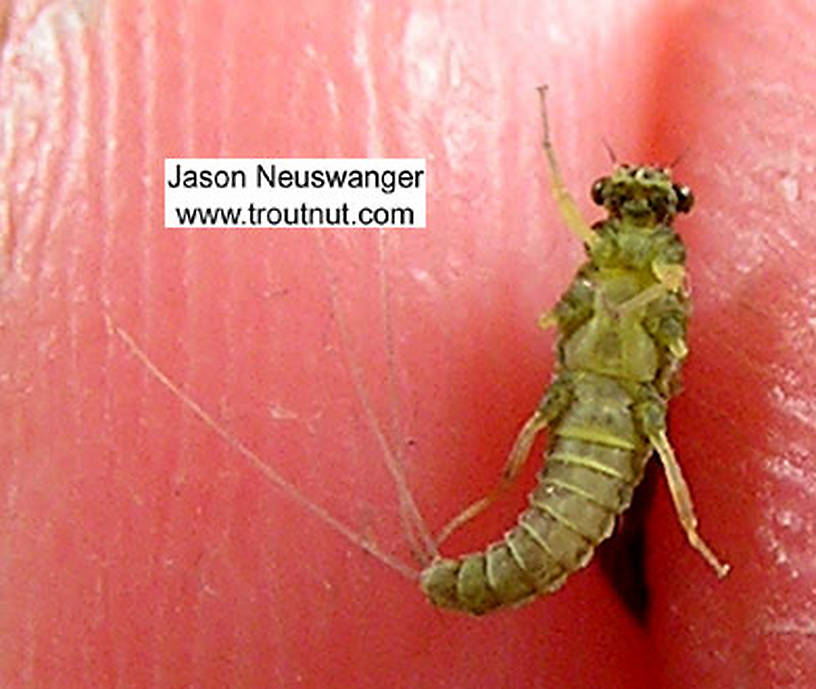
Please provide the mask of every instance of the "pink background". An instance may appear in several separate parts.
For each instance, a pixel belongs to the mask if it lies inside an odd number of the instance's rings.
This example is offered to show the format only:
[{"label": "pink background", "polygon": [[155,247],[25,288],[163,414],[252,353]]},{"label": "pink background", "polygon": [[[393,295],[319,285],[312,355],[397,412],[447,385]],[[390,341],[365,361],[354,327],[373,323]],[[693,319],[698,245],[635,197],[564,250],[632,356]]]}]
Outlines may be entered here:
[{"label": "pink background", "polygon": [[[805,2],[670,2],[430,2],[154,2],[2,2],[0,249],[0,473],[0,683],[4,687],[569,687],[807,687],[816,669],[814,510],[816,295],[816,131],[814,15]],[[696,212],[677,223],[688,244],[695,305],[684,394],[673,404],[671,436],[692,487],[704,535],[734,566],[721,584],[684,540],[661,478],[648,511],[646,572],[653,600],[646,626],[636,624],[595,562],[548,601],[478,620],[430,609],[412,583],[365,552],[304,505],[306,500],[403,562],[412,563],[378,432],[392,448],[424,517],[434,529],[493,485],[517,429],[537,402],[552,372],[552,334],[540,334],[534,321],[563,291],[581,258],[581,248],[560,223],[548,192],[535,85],[549,83],[553,134],[568,183],[592,217],[586,190],[609,167],[603,137],[623,160],[666,163],[683,153],[675,174],[697,193]],[[428,228],[420,231],[163,230],[163,158],[174,157],[427,157]],[[511,523],[534,479],[533,461],[512,496],[445,544],[448,554],[483,545]],[[231,440],[225,440],[149,370],[126,337],[209,414]],[[263,461],[264,472],[236,447],[239,442]]]}]

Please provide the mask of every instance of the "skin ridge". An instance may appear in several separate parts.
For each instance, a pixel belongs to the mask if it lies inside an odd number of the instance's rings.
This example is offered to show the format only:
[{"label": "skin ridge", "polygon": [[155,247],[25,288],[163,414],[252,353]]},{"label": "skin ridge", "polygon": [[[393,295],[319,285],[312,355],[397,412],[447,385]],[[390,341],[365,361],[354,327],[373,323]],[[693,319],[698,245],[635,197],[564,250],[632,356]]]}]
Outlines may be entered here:
[{"label": "skin ridge", "polygon": [[[595,547],[612,533],[616,518],[627,508],[652,453],[655,430],[664,431],[667,401],[677,390],[677,375],[687,352],[685,339],[689,304],[686,288],[681,284],[647,300],[661,286],[664,266],[684,267],[686,255],[683,243],[670,224],[678,204],[670,177],[663,169],[621,167],[607,180],[620,178],[603,199],[611,216],[591,227],[596,238],[585,246],[588,257],[550,315],[558,329],[555,375],[537,411],[549,431],[548,459],[517,525],[482,551],[455,558],[436,557],[419,577],[422,589],[434,605],[479,615],[507,606],[514,606],[560,589],[569,575],[588,564]],[[628,213],[626,202],[657,198],[669,208],[645,216],[633,205]],[[643,179],[654,174],[658,177],[653,190]]]}]

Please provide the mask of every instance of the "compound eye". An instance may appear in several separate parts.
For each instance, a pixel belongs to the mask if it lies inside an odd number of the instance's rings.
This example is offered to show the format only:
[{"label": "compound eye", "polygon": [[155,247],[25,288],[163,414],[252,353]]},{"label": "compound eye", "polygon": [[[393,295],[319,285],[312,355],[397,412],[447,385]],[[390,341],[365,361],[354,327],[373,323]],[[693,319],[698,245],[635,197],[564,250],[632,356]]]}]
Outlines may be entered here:
[{"label": "compound eye", "polygon": [[598,205],[603,205],[604,201],[604,189],[606,184],[607,178],[600,178],[594,182],[591,188],[591,197],[594,203]]},{"label": "compound eye", "polygon": [[674,190],[677,197],[677,212],[688,213],[694,205],[694,196],[690,188],[684,185],[683,186],[675,185]]}]

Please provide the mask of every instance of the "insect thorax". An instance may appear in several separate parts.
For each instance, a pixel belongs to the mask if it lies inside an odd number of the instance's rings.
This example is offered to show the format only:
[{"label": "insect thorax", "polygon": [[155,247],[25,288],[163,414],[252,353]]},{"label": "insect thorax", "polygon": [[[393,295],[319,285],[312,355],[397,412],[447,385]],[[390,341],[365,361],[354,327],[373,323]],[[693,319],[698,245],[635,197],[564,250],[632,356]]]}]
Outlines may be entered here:
[{"label": "insect thorax", "polygon": [[659,282],[654,273],[654,264],[684,264],[686,251],[679,237],[669,224],[646,226],[629,222],[625,218],[611,217],[593,226],[598,238],[587,250],[589,258],[556,308],[564,315],[559,352],[561,364],[567,369],[589,371],[634,382],[658,381],[671,376],[678,366],[680,359],[669,350],[669,346],[685,339],[687,304],[685,294],[670,294],[623,313],[616,311],[617,307]]}]

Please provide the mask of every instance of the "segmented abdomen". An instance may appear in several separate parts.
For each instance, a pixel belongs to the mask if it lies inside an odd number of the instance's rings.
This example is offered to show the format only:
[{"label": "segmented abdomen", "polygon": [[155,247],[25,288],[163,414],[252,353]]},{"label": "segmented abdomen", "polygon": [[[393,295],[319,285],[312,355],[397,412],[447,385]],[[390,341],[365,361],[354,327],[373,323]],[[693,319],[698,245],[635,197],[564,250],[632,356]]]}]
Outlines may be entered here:
[{"label": "segmented abdomen", "polygon": [[613,378],[592,375],[575,386],[573,403],[550,430],[551,441],[546,467],[539,475],[538,485],[529,497],[529,507],[520,515],[518,523],[502,540],[492,544],[484,551],[457,558],[438,558],[421,573],[421,585],[431,602],[438,606],[480,615],[503,606],[518,604],[539,595],[551,593],[563,585],[568,575],[587,564],[596,545],[611,534],[616,516],[628,507],[634,489],[641,478],[648,453],[632,416],[630,394]]}]

